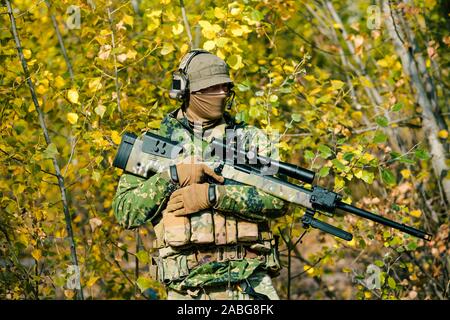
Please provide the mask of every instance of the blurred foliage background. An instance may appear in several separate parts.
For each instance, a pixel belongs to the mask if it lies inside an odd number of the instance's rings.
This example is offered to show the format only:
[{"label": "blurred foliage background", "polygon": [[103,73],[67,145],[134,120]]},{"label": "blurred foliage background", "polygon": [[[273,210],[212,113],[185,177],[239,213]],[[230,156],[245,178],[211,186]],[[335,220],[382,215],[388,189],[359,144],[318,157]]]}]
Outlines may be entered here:
[{"label": "blurred foliage background", "polygon": [[[286,215],[273,223],[273,231],[282,236],[280,248],[285,269],[274,281],[282,299],[448,299],[450,265],[448,236],[450,188],[448,152],[449,24],[449,4],[446,0],[352,1],[311,0],[221,1],[185,0],[184,4],[193,38],[193,45],[215,53],[230,65],[237,95],[232,115],[271,132],[277,129],[282,135],[279,146],[283,160],[315,170],[320,178],[315,183],[342,193],[345,200],[394,220],[424,229],[435,237],[428,243],[350,215],[322,219],[353,233],[354,240],[345,242],[315,230],[307,233],[300,243],[302,209],[292,207]],[[157,127],[163,116],[178,106],[168,96],[172,73],[190,46],[179,0],[104,1],[100,0],[2,0],[0,10],[0,111],[2,135],[0,141],[0,299],[81,299],[81,292],[75,289],[78,270],[84,299],[164,299],[164,289],[150,277],[153,233],[151,226],[125,231],[116,222],[110,205],[121,171],[111,166],[121,136],[126,130],[138,133]],[[23,72],[9,11],[13,13],[29,75]],[[368,286],[374,269],[380,286]],[[30,83],[34,86],[35,104],[30,93]]]}]

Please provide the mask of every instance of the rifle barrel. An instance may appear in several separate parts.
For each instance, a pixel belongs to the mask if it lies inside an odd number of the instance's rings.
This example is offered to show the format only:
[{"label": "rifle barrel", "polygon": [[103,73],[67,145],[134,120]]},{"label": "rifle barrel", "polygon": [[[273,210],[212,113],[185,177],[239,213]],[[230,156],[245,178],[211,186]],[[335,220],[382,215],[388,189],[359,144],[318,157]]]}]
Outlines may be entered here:
[{"label": "rifle barrel", "polygon": [[363,209],[350,205],[341,201],[337,204],[337,208],[342,210],[356,215],[376,222],[396,229],[419,238],[427,240],[431,240],[432,236],[424,231],[413,228],[404,224],[401,224],[386,218],[372,213]]}]

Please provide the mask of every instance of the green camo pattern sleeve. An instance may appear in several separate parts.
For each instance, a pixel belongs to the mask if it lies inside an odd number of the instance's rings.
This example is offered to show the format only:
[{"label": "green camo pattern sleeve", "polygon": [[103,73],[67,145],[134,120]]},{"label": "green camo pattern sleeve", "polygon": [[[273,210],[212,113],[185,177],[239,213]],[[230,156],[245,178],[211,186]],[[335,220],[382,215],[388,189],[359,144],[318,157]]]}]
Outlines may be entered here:
[{"label": "green camo pattern sleeve", "polygon": [[175,184],[171,182],[167,174],[163,173],[156,173],[148,179],[138,177],[128,174],[123,174],[120,179],[113,201],[113,207],[114,213],[119,223],[125,228],[130,229],[137,227],[145,223],[150,219],[164,207],[166,202],[172,193],[176,188]]},{"label": "green camo pattern sleeve", "polygon": [[218,185],[216,190],[217,192],[217,204],[213,207],[219,211],[230,212],[239,217],[244,219],[258,222],[279,217],[285,214],[289,203],[279,198],[275,197],[252,186],[238,185]]}]

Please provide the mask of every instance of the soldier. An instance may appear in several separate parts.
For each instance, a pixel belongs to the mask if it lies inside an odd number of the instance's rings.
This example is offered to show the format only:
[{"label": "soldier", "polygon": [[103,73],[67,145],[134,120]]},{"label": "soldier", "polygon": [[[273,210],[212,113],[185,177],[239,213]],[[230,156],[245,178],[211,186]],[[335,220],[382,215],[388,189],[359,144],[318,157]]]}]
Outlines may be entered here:
[{"label": "soldier", "polygon": [[[270,279],[279,273],[280,267],[276,240],[271,233],[269,220],[285,214],[287,202],[263,192],[252,186],[240,185],[224,179],[199,160],[197,156],[191,156],[166,171],[158,172],[146,180],[126,173],[121,176],[113,203],[114,213],[120,224],[126,228],[134,228],[148,222],[153,224],[156,235],[159,254],[157,261],[159,281],[163,282],[167,289],[168,299],[279,299]],[[227,64],[220,58],[204,50],[193,50],[184,57],[178,70],[174,75],[170,96],[184,101],[181,107],[165,116],[161,123],[158,134],[183,143],[185,150],[192,148],[191,155],[206,148],[212,138],[225,138],[229,130],[239,136],[246,137],[262,134],[257,129],[238,122],[225,111],[234,99],[233,85]],[[193,143],[194,137],[202,138],[200,145]]]}]

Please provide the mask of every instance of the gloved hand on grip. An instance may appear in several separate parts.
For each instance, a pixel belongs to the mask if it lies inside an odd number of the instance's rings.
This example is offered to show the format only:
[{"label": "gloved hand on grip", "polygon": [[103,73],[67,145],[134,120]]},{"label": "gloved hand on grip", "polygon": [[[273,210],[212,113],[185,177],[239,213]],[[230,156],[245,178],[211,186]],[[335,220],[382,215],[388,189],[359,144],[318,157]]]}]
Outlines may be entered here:
[{"label": "gloved hand on grip", "polygon": [[[208,177],[210,177],[220,183],[224,183],[224,178],[216,174],[213,169],[212,169],[198,159],[194,157],[190,157],[185,159],[180,163],[176,165],[176,173],[171,174],[172,179],[177,180],[181,187],[183,187],[194,184],[199,183],[206,182]],[[177,178],[173,176],[176,174]]]},{"label": "gloved hand on grip", "polygon": [[212,196],[208,194],[213,190],[209,190],[210,185],[206,183],[202,184],[197,184],[197,183],[179,189],[173,192],[169,200],[166,208],[167,212],[176,216],[184,216],[204,210],[210,208],[215,204],[211,202],[214,201],[215,194]]}]

